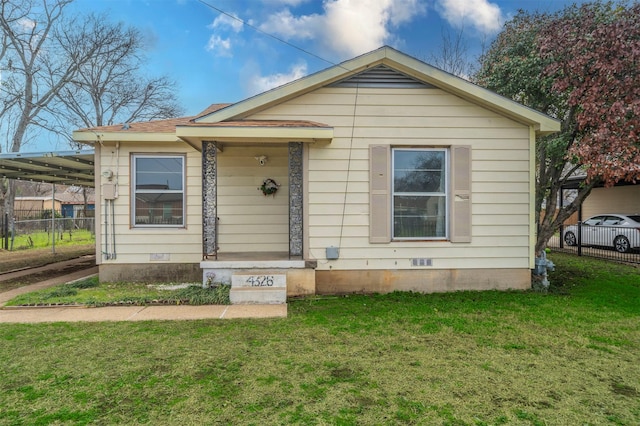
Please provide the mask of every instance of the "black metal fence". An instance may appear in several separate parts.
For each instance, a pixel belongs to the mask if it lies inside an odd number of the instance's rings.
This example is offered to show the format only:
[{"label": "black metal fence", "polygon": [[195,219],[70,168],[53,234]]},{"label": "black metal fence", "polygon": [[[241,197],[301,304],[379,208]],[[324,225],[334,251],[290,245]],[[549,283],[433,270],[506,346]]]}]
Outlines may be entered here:
[{"label": "black metal fence", "polygon": [[556,250],[574,253],[580,256],[587,256],[613,260],[623,262],[640,264],[640,229],[630,227],[599,225],[593,225],[582,222],[569,225],[564,225],[557,234],[549,242],[549,247]]}]

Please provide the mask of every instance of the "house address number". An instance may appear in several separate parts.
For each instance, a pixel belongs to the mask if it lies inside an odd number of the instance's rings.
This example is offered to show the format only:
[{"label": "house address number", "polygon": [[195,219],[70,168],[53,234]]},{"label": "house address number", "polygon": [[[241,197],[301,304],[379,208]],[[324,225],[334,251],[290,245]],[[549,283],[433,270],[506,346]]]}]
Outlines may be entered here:
[{"label": "house address number", "polygon": [[274,286],[274,275],[251,275],[245,281],[249,286],[254,287],[270,287]]},{"label": "house address number", "polygon": [[257,288],[286,288],[286,274],[239,274],[235,273],[232,277],[232,287]]}]

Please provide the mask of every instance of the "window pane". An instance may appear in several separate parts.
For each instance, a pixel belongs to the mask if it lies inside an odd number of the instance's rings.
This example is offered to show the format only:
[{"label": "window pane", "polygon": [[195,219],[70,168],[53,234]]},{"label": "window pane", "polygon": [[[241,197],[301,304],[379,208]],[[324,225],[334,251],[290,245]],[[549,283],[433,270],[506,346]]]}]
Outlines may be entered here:
[{"label": "window pane", "polygon": [[183,224],[183,193],[159,193],[138,193],[136,196],[136,201],[135,224],[163,224],[179,225]]},{"label": "window pane", "polygon": [[442,196],[423,196],[419,197],[407,196],[394,196],[394,238],[422,238],[445,237],[446,209],[446,197]]},{"label": "window pane", "polygon": [[444,193],[445,189],[445,155],[444,151],[426,151],[396,150],[394,153],[394,192],[413,192],[430,193],[437,192]]},{"label": "window pane", "polygon": [[136,190],[183,190],[183,183],[182,158],[166,157],[157,157],[153,158],[145,157],[136,158]]}]

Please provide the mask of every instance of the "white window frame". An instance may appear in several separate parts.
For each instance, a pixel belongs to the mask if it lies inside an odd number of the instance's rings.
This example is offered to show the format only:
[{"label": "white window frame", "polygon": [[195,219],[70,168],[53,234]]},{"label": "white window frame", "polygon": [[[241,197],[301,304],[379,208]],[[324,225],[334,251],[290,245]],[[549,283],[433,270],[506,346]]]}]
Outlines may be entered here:
[{"label": "white window frame", "polygon": [[[130,214],[131,226],[137,228],[186,228],[186,155],[180,154],[132,154],[131,159],[131,210]],[[181,163],[181,168],[182,190],[137,189],[137,176],[136,160],[141,158],[150,158],[154,159],[165,158],[169,158],[180,159]],[[164,223],[154,224],[150,223],[144,224],[140,224],[136,223],[136,214],[137,194],[152,193],[174,193],[182,195],[182,223],[170,224],[162,224]]]},{"label": "white window frame", "polygon": [[[448,148],[422,147],[391,147],[391,206],[390,219],[391,237],[392,241],[408,241],[415,240],[419,241],[432,240],[440,241],[449,239],[450,213],[450,208],[449,204],[450,200],[449,187],[451,169],[450,160],[450,153]],[[441,192],[396,192],[395,189],[395,157],[397,151],[419,151],[444,152],[444,177],[445,181],[443,185],[445,191]],[[444,219],[445,220],[444,227],[445,232],[443,236],[398,237],[395,236],[395,200],[396,196],[426,197],[433,196],[439,196],[444,197],[444,206],[445,210]]]}]

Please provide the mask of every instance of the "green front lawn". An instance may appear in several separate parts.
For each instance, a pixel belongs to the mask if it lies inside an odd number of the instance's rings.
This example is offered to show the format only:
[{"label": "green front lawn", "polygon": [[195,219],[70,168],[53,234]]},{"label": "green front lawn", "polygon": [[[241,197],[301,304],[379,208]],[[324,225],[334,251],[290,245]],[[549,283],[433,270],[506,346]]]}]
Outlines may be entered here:
[{"label": "green front lawn", "polygon": [[64,284],[20,295],[6,303],[6,306],[40,306],[63,305],[103,306],[114,305],[134,305],[141,306],[153,304],[189,304],[194,305],[229,304],[229,294],[230,286],[220,286],[209,288],[203,288],[201,283],[188,283],[173,285],[156,285],[144,283],[114,283],[106,282],[100,283],[97,276],[95,276],[69,284]]},{"label": "green front lawn", "polygon": [[552,273],[553,291],[548,294],[529,292],[467,292],[427,295],[403,293],[384,295],[314,298],[289,302],[289,318],[283,319],[0,325],[0,424],[177,424],[307,424],[366,425],[370,424],[509,425],[640,424],[640,271],[636,268],[552,253],[558,272]]}]

